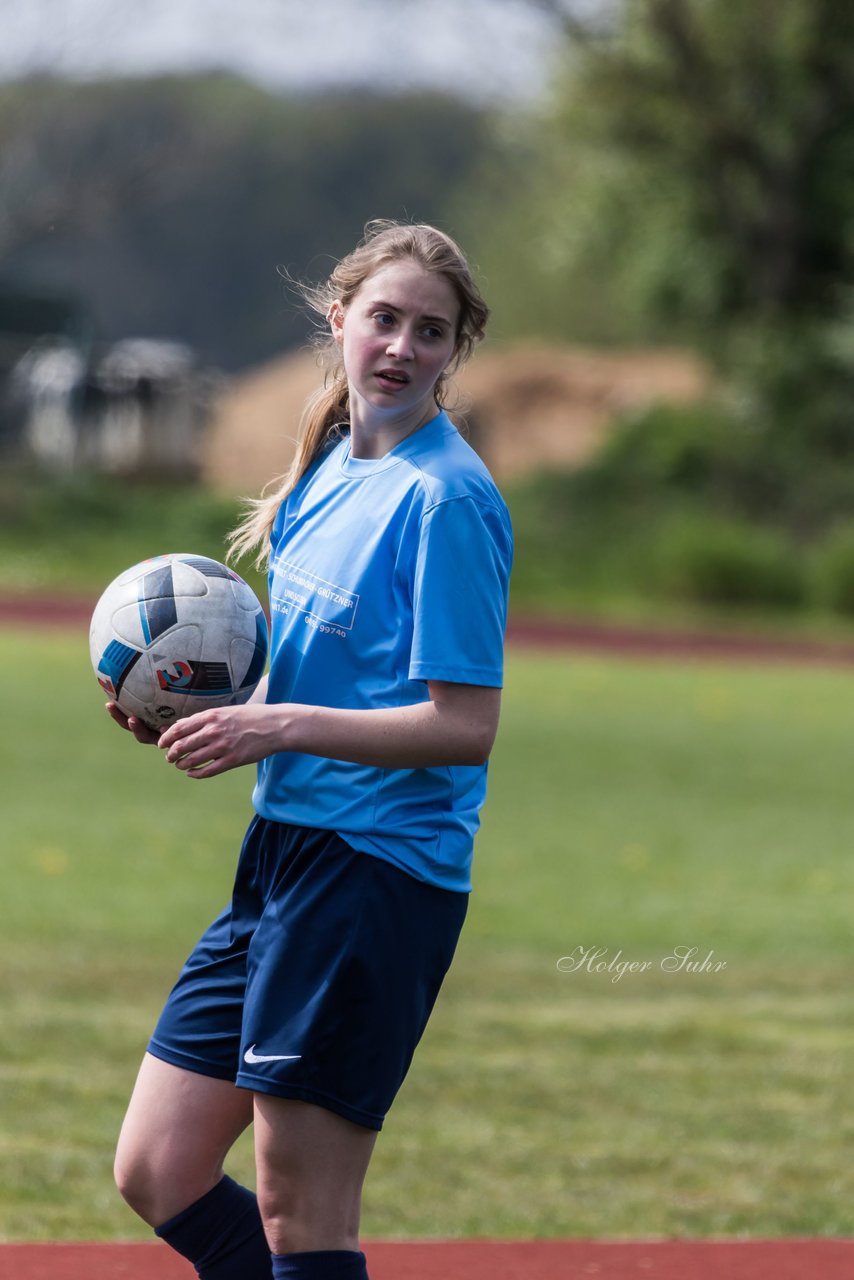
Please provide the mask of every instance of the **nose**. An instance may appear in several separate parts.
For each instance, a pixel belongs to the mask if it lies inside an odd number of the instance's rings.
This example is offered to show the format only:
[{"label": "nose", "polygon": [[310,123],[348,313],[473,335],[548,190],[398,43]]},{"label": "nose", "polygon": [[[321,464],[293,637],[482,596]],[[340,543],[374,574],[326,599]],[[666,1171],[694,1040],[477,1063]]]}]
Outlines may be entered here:
[{"label": "nose", "polygon": [[388,355],[401,360],[412,359],[414,354],[414,345],[411,335],[406,328],[401,327],[389,339],[386,350]]}]

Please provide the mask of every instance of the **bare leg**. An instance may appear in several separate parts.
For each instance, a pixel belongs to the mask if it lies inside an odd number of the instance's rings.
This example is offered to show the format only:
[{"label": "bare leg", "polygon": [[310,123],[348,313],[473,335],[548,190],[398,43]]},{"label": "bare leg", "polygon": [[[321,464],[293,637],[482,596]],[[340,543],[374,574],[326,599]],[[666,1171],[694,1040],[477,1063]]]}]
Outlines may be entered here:
[{"label": "bare leg", "polygon": [[362,1187],[377,1135],[376,1131],[357,1125],[318,1105],[255,1093],[255,1134],[258,1199],[267,1239],[274,1254],[324,1250],[358,1250],[359,1226]]},{"label": "bare leg", "polygon": [[120,1135],[115,1164],[115,1178],[122,1195],[139,1216],[154,1227],[170,1219],[211,1190],[223,1177],[223,1163],[227,1152],[252,1119],[252,1095],[224,1081],[186,1071],[147,1054],[143,1060]]}]

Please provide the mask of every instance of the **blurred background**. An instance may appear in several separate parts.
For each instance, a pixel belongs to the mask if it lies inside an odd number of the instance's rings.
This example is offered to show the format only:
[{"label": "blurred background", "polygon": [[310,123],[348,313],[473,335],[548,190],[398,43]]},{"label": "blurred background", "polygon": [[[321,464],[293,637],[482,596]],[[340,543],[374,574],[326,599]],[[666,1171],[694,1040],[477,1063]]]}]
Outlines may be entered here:
[{"label": "blurred background", "polygon": [[[0,438],[3,466],[0,590],[87,589],[113,575],[97,550],[109,530],[114,567],[174,532],[151,519],[134,543],[130,525],[162,504],[154,490],[189,483],[199,536],[204,505],[217,531],[231,520],[234,496],[253,492],[288,465],[301,403],[319,375],[306,346],[312,326],[282,273],[316,282],[374,215],[436,221],[464,243],[495,313],[488,342],[460,380],[460,418],[511,499],[519,543],[513,608],[664,621],[703,620],[780,628],[841,627],[854,609],[854,352],[854,16],[830,0],[754,0],[736,12],[722,0],[438,0],[319,0],[308,8],[288,0],[105,4],[100,0],[35,0],[3,15],[0,45]],[[66,555],[40,553],[56,511],[77,511]]]},{"label": "blurred background", "polygon": [[[222,555],[241,500],[288,466],[303,397],[318,383],[309,321],[287,277],[318,282],[374,216],[436,221],[466,247],[494,313],[488,339],[459,380],[459,417],[508,497],[518,544],[510,604],[517,621],[582,618],[626,630],[763,632],[780,641],[850,641],[854,600],[854,6],[825,0],[214,0],[26,0],[0,15],[0,661],[3,670],[2,821],[0,1240],[146,1237],[111,1183],[113,1144],[147,1035],[189,946],[229,896],[235,852],[249,814],[249,778],[240,770],[196,787],[108,723],[85,645],[90,603],[122,569],[159,552]],[[454,968],[371,1167],[364,1223],[366,1238],[854,1235],[850,1066],[854,1043],[850,916],[854,890],[850,666],[637,660],[512,644],[469,915]],[[559,969],[581,947],[651,966],[640,975]],[[676,946],[714,957],[706,972],[662,970]],[[253,1179],[249,1139],[234,1155],[235,1176]]]}]

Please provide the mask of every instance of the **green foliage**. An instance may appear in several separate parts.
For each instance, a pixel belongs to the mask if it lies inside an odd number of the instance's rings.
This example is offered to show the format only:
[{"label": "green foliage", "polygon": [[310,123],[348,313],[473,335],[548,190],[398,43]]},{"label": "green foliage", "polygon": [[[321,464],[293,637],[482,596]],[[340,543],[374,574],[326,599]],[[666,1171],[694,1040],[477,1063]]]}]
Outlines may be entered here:
[{"label": "green foliage", "polygon": [[[790,490],[784,468],[763,470],[763,454],[718,407],[656,410],[617,430],[595,464],[582,472],[539,474],[508,488],[517,546],[510,605],[517,611],[583,609],[659,618],[669,610],[672,621],[691,619],[695,605],[733,620],[746,609],[756,615],[813,610],[818,625],[852,612],[844,602],[851,544],[842,525],[805,541],[771,523],[748,518],[750,495],[764,485],[766,512],[779,515],[790,501],[795,524],[803,511],[798,470],[792,466]],[[192,485],[159,486],[98,477],[59,477],[7,468],[0,476],[0,592],[95,596],[126,566],[167,551],[192,551],[224,560],[227,534],[239,517],[240,503]],[[822,479],[840,484],[829,509],[835,512],[846,491],[844,474],[832,466],[812,476],[813,498]],[[265,578],[245,562],[237,566],[263,600],[266,596]]]},{"label": "green foliage", "polygon": [[818,603],[836,612],[849,616],[854,615],[854,525],[850,522],[836,527],[815,548],[812,557],[812,575],[815,597]]},{"label": "green foliage", "polygon": [[663,594],[711,605],[794,608],[804,603],[806,591],[805,575],[796,549],[786,536],[773,529],[761,528],[740,519],[684,513],[677,518],[665,521],[653,550],[648,570],[656,586]]},{"label": "green foliage", "polygon": [[588,501],[659,498],[673,492],[689,499],[736,506],[749,499],[765,510],[772,509],[788,479],[783,459],[765,456],[762,427],[728,409],[724,404],[709,401],[687,406],[656,405],[638,417],[617,424],[599,453],[578,476],[577,485]]},{"label": "green foliage", "polygon": [[654,409],[637,421],[619,424],[600,456],[576,475],[529,482],[510,494],[522,516],[516,598],[544,598],[546,581],[565,602],[629,594],[794,608],[810,597],[828,604],[844,590],[808,584],[813,573],[839,578],[844,553],[828,551],[815,562],[807,552],[854,509],[854,163],[854,10],[829,0],[761,0],[741,6],[726,0],[620,0],[605,12],[596,7],[588,20],[568,18],[564,71],[550,103],[535,120],[499,134],[513,179],[510,199],[498,200],[498,159],[484,169],[482,217],[468,211],[475,244],[481,223],[484,270],[499,283],[499,307],[507,309],[502,332],[590,341],[677,340],[706,350],[721,373],[719,398],[692,408]]},{"label": "green foliage", "polygon": [[799,399],[793,384],[788,404],[779,385],[776,404],[763,397],[738,399],[722,396],[687,406],[657,405],[635,418],[618,422],[599,454],[571,481],[581,500],[593,508],[600,503],[610,508],[618,501],[665,508],[675,501],[728,516],[780,526],[795,538],[814,538],[849,509],[854,495],[854,473],[845,465],[850,447],[846,425],[833,419],[836,403],[823,420],[819,404],[810,418],[801,383]]},{"label": "green foliage", "polygon": [[737,328],[729,338],[726,361],[733,381],[745,389],[741,417],[750,414],[757,426],[763,450],[770,458],[784,457],[792,479],[787,488],[800,490],[801,520],[809,531],[826,525],[828,521],[851,510],[854,455],[854,422],[850,411],[854,390],[854,325],[842,315],[835,321],[791,323],[761,326],[749,333]]},{"label": "green foliage", "polygon": [[[589,21],[569,20],[563,71],[549,104],[526,127],[517,125],[504,152],[514,178],[496,202],[497,159],[484,170],[481,215],[469,217],[472,236],[486,223],[483,258],[489,274],[501,279],[505,256],[520,253],[532,295],[544,299],[543,318],[559,317],[554,332],[587,340],[674,336],[717,353],[735,327],[747,330],[799,320],[810,324],[841,313],[854,278],[854,11],[831,0],[756,0],[745,6],[723,0],[619,0],[606,14],[594,6]],[[542,335],[529,301],[512,309],[520,332]],[[514,277],[521,275],[519,262],[509,264]]]},{"label": "green foliage", "polygon": [[[851,1234],[854,1196],[848,1134],[838,1120],[849,1094],[845,1060],[852,1050],[850,969],[851,831],[854,808],[848,761],[854,694],[847,672],[615,662],[577,655],[510,653],[501,730],[490,768],[490,793],[475,859],[475,891],[455,964],[372,1162],[364,1203],[365,1237],[567,1237]],[[228,897],[238,844],[249,812],[250,769],[194,784],[110,724],[88,663],[85,636],[6,631],[0,638],[4,669],[30,674],[9,684],[4,708],[15,733],[0,742],[4,784],[4,926],[0,940],[0,1009],[9,1034],[0,1095],[0,1239],[145,1238],[147,1230],[120,1200],[110,1177],[115,1138],[150,1027],[190,945]],[[579,945],[654,963],[644,974],[561,973],[556,962]],[[662,973],[659,963],[679,945],[713,951],[728,967],[715,974]],[[249,1135],[228,1164],[235,1177],[253,1180]]]},{"label": "green foliage", "polygon": [[[124,568],[156,554],[187,550],[223,561],[226,553],[225,535],[237,522],[241,504],[191,484],[155,485],[94,476],[57,476],[7,466],[0,474],[0,590],[16,592],[51,590],[67,594],[97,594]],[[262,578],[246,562],[237,567],[263,597],[267,588]]]},{"label": "green foliage", "polygon": [[581,470],[534,477],[509,489],[509,500],[517,527],[518,550],[514,586],[518,603],[541,604],[550,594],[570,605],[600,604],[627,594],[651,601],[694,602],[733,613],[747,609],[797,611],[807,607],[844,614],[849,546],[844,532],[831,532],[849,517],[854,501],[854,437],[832,393],[824,407],[818,402],[809,430],[799,428],[807,409],[795,372],[788,405],[783,394],[785,370],[780,375],[775,415],[764,404],[719,399],[684,407],[662,405],[616,425],[597,456]]}]

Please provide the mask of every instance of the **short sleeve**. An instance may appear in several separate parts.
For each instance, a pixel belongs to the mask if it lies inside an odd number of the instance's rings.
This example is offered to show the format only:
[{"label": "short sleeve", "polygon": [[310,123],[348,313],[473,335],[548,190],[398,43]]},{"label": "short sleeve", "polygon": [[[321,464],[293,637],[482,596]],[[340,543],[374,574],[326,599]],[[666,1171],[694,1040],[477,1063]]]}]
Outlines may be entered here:
[{"label": "short sleeve", "polygon": [[512,534],[506,508],[465,497],[447,499],[428,509],[421,518],[413,591],[413,636],[409,672],[410,679],[443,681],[501,687],[503,680],[503,652],[512,551]]}]

